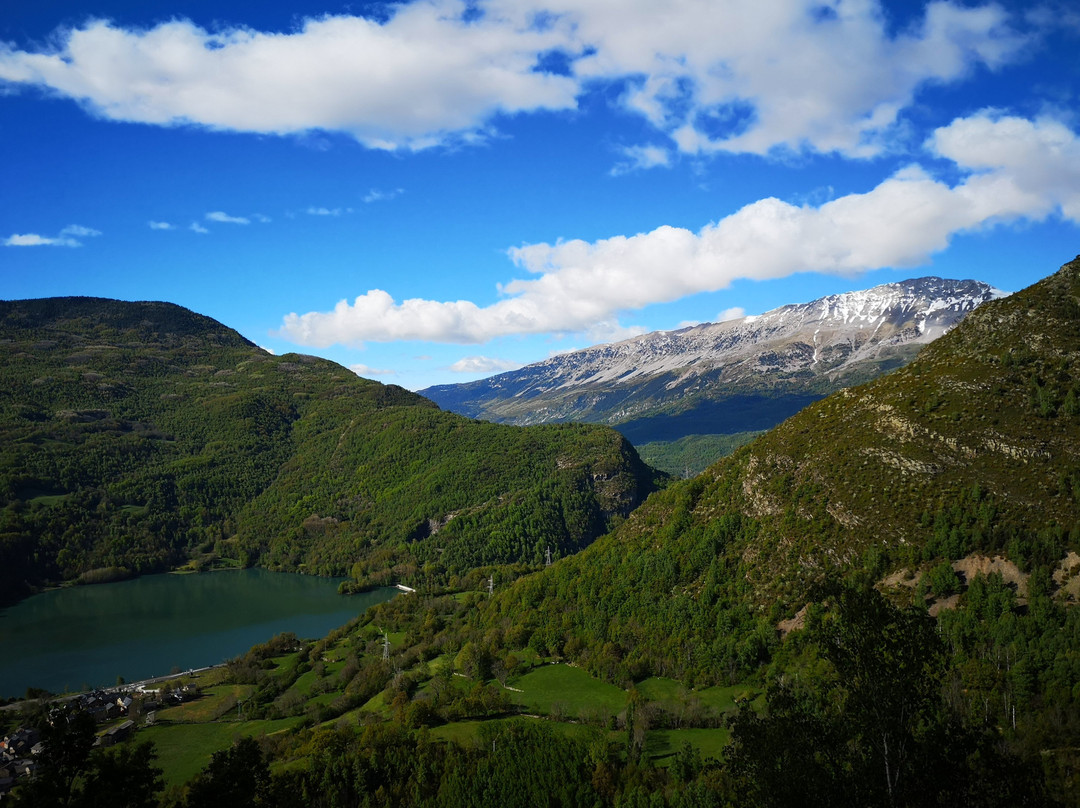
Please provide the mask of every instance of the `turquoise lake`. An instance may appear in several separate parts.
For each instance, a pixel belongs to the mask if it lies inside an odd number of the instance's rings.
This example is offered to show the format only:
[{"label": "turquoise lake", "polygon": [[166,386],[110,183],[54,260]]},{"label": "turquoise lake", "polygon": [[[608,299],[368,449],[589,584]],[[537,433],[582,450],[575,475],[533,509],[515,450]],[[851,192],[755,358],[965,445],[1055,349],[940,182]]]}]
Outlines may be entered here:
[{"label": "turquoise lake", "polygon": [[122,582],[67,588],[41,593],[0,611],[0,698],[24,695],[29,685],[57,692],[116,684],[119,675],[129,682],[167,674],[175,668],[184,670],[218,664],[281,632],[290,631],[307,638],[321,637],[376,604],[391,599],[398,591],[389,587],[347,597],[337,593],[338,579],[248,569],[184,575],[153,575]]}]

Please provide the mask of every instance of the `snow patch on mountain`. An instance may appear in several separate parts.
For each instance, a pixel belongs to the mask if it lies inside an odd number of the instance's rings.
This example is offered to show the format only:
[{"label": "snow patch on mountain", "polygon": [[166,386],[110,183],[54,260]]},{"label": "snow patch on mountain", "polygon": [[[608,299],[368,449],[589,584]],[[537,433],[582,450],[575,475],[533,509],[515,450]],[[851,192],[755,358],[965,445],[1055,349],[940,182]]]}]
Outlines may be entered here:
[{"label": "snow patch on mountain", "polygon": [[[805,339],[813,349],[804,362],[796,358],[783,363],[784,370],[793,371],[800,365],[812,366],[822,363],[822,350],[829,345],[850,344],[854,349],[839,365],[861,360],[882,347],[933,341],[954,326],[964,315],[988,300],[1004,297],[1006,293],[980,282],[923,278],[827,297],[805,304],[784,306],[760,315],[716,323],[708,323],[668,332],[657,332],[552,358],[526,367],[537,386],[515,392],[518,396],[547,390],[615,383],[703,366],[715,367],[746,359],[763,345]],[[504,375],[514,377],[522,371]],[[772,367],[766,362],[758,367]]]},{"label": "snow patch on mountain", "polygon": [[818,299],[809,303],[788,305],[758,315],[649,334],[563,354],[476,382],[430,388],[421,392],[441,405],[472,416],[526,423],[583,418],[610,422],[687,396],[737,393],[745,385],[779,385],[794,393],[811,378],[823,379],[837,387],[857,370],[907,362],[917,347],[939,338],[979,305],[1008,294],[979,281],[926,277]]}]

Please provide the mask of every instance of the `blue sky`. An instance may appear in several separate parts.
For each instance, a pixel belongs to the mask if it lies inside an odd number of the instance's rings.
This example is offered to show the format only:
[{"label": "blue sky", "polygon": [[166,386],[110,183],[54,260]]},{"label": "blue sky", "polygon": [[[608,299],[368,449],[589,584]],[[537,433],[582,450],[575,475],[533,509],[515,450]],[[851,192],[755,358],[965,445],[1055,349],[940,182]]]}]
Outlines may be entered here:
[{"label": "blue sky", "polygon": [[0,298],[83,295],[172,301],[221,320],[275,353],[298,351],[327,356],[367,376],[413,388],[469,380],[580,347],[922,275],[980,279],[1011,292],[1044,277],[1080,251],[1080,12],[1075,3],[738,0],[486,0],[389,3],[90,0],[86,2],[0,0]]}]

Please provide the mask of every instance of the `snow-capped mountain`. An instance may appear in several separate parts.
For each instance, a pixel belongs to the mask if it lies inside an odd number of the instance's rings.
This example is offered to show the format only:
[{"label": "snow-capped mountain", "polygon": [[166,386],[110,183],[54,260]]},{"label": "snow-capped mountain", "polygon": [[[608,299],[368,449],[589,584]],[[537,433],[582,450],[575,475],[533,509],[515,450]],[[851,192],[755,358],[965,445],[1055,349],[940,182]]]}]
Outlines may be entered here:
[{"label": "snow-capped mountain", "polygon": [[[723,401],[736,402],[745,410],[749,399],[784,400],[774,424],[812,400],[844,386],[863,381],[909,361],[921,346],[944,334],[978,305],[1007,294],[982,282],[929,277],[878,286],[867,290],[825,297],[805,304],[787,305],[757,316],[644,335],[628,340],[569,353],[472,383],[432,387],[420,392],[441,406],[473,417],[520,424],[575,420],[625,424],[660,415],[688,420],[689,434],[726,433],[771,426],[726,421],[716,406]],[[776,406],[752,407],[761,416]],[[711,422],[698,423],[694,410]]]}]

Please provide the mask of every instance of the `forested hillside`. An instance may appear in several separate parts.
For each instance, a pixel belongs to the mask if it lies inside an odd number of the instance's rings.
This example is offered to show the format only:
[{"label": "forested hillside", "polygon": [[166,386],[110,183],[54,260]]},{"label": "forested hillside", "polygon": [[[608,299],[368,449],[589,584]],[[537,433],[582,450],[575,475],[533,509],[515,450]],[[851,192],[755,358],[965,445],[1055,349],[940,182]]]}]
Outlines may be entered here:
[{"label": "forested hillside", "polygon": [[1050,591],[1070,576],[1065,554],[1080,547],[1080,259],[1024,292],[982,306],[953,331],[930,346],[909,366],[870,384],[843,391],[810,407],[698,477],[654,495],[617,530],[578,555],[519,583],[492,602],[487,625],[513,628],[515,639],[566,654],[612,680],[658,673],[706,683],[740,678],[768,658],[779,621],[793,616],[829,576],[861,571],[878,578],[904,567],[912,573],[974,554],[1006,557]]},{"label": "forested hillside", "polygon": [[[283,635],[207,676],[200,700],[164,710],[141,736],[160,745],[166,805],[193,808],[222,804],[400,805],[805,806],[1080,805],[1080,508],[1080,259],[1028,290],[983,307],[900,372],[818,402],[698,477],[659,490],[603,537],[546,568],[508,567],[496,571],[490,597],[478,569],[451,582],[447,557],[469,547],[494,556],[502,546],[539,554],[536,535],[573,529],[569,455],[547,447],[559,438],[611,460],[608,433],[572,428],[536,432],[476,426],[417,404],[368,402],[372,414],[330,426],[306,413],[335,413],[345,400],[315,391],[298,406],[288,434],[309,449],[282,459],[273,482],[237,511],[236,534],[221,546],[247,549],[257,512],[267,526],[297,520],[260,557],[284,564],[324,563],[364,525],[391,529],[364,507],[382,494],[404,504],[408,489],[438,499],[460,478],[435,462],[440,434],[463,448],[455,462],[481,476],[519,468],[509,450],[551,459],[533,489],[506,496],[477,482],[472,490],[498,499],[498,507],[420,510],[400,522],[397,545],[355,546],[362,578],[389,562],[412,575],[419,592],[383,603],[317,643]],[[80,778],[63,779],[59,765],[15,792],[17,803],[31,805],[49,789],[97,799],[114,753],[87,753]],[[117,794],[154,789],[150,746],[126,746],[129,765],[109,782]],[[588,472],[601,513],[628,479],[594,461]],[[554,500],[562,521],[528,520]],[[363,455],[352,482],[338,456]],[[394,435],[409,434],[407,453]]]},{"label": "forested hillside", "polygon": [[414,393],[360,378],[339,365],[307,355],[272,356],[221,324],[171,304],[125,302],[87,298],[0,302],[0,600],[10,601],[51,580],[95,580],[162,569],[189,561],[199,566],[241,562],[324,574],[352,572],[367,583],[426,576],[437,580],[482,564],[541,563],[549,547],[554,558],[580,549],[626,514],[652,489],[655,479],[626,441],[609,429],[579,426],[526,429],[482,424],[444,412]]}]

